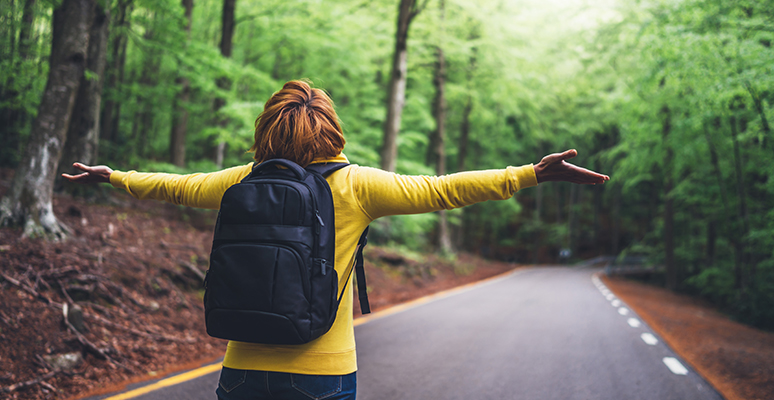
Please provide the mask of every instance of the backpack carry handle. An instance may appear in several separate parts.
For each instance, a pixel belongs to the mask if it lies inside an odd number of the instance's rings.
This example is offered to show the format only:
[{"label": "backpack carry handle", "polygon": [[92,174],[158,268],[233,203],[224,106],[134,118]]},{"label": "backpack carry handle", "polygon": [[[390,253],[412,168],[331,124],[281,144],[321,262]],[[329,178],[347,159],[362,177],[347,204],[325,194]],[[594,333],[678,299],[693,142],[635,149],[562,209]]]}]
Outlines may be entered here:
[{"label": "backpack carry handle", "polygon": [[305,170],[297,164],[291,161],[284,159],[272,159],[263,162],[254,168],[254,169],[250,175],[254,175],[261,172],[265,170],[269,167],[275,165],[280,165],[292,171],[296,176],[299,180],[303,180],[306,174]]}]

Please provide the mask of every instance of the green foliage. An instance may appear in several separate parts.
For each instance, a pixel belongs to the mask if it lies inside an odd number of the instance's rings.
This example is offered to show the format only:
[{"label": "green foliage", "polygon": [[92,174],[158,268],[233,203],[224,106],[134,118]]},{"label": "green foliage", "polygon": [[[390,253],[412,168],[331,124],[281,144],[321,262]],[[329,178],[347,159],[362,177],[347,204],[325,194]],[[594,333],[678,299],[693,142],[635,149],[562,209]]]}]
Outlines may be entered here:
[{"label": "green foliage", "polygon": [[[436,47],[442,46],[446,60],[447,132],[446,163],[451,173],[464,161],[464,169],[486,169],[537,162],[545,154],[576,147],[580,154],[575,163],[611,174],[612,181],[600,188],[547,185],[519,193],[514,200],[485,203],[447,214],[463,249],[511,260],[555,262],[559,248],[571,248],[575,258],[587,258],[606,253],[647,255],[651,263],[665,264],[665,205],[670,199],[674,209],[674,253],[681,289],[702,294],[745,321],[770,328],[774,317],[774,190],[771,131],[774,90],[774,8],[762,1],[700,0],[610,3],[581,0],[559,3],[531,0],[508,2],[446,0],[445,20],[440,21],[436,0],[414,19],[410,30],[406,100],[399,139],[398,173],[432,175],[435,169],[425,163],[429,138],[436,125],[432,112]],[[227,144],[224,167],[249,163],[255,120],[265,101],[289,79],[307,78],[331,94],[347,138],[345,153],[353,164],[378,166],[398,5],[396,0],[356,1],[271,0],[237,3],[232,57],[223,57],[219,50],[222,0],[196,0],[189,40],[183,8],[177,0],[134,0],[125,26],[111,26],[107,70],[117,74],[120,38],[127,38],[123,80],[104,78],[103,104],[113,102],[121,109],[103,117],[118,128],[100,143],[100,162],[114,167],[183,173],[216,171],[215,148],[221,140]],[[15,166],[44,89],[51,38],[51,2],[37,2],[28,55],[23,57],[17,44],[22,19],[20,2],[0,4],[0,121],[5,123],[0,134],[0,166]],[[372,225],[373,240],[421,251],[436,245],[437,214],[388,218]],[[170,138],[176,105],[188,112],[185,167],[170,164]],[[186,80],[190,86],[188,101],[180,101]],[[467,142],[461,138],[466,119],[470,122]],[[120,2],[109,1],[114,19]],[[225,104],[216,110],[216,98]]]}]

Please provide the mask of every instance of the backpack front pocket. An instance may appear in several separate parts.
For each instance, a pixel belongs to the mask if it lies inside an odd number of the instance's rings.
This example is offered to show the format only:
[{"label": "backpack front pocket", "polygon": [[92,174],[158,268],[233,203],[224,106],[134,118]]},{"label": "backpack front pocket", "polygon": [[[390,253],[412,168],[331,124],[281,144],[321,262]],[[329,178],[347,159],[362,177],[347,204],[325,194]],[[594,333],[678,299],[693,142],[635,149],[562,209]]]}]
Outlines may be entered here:
[{"label": "backpack front pocket", "polygon": [[[309,335],[311,321],[309,300],[310,286],[306,266],[297,252],[289,247],[276,244],[235,243],[218,246],[212,253],[210,270],[207,277],[207,331],[231,329],[211,326],[217,320],[218,324],[234,327],[240,336],[247,335],[290,337],[304,337]],[[233,340],[241,340],[234,337],[227,337]],[[235,321],[225,321],[226,317]]]}]

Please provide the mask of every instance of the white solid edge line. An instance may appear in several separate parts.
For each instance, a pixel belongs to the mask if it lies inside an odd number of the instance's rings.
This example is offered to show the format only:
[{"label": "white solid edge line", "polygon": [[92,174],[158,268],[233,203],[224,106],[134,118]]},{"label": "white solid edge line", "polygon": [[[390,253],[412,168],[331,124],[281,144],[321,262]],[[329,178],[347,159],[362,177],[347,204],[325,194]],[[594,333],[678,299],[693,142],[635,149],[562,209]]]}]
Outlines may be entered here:
[{"label": "white solid edge line", "polygon": [[642,340],[647,344],[652,346],[658,344],[658,340],[653,334],[645,332],[647,333],[642,333],[641,336]]},{"label": "white solid edge line", "polygon": [[687,375],[688,371],[676,358],[672,357],[664,357],[663,360],[664,364],[670,369],[670,371],[677,375]]}]

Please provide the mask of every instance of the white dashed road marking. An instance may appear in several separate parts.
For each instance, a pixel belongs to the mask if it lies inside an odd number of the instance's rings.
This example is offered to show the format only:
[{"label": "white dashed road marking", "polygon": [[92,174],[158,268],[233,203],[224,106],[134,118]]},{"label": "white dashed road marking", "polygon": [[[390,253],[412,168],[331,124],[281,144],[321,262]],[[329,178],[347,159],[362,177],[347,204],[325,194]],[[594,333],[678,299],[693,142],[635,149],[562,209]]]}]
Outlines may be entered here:
[{"label": "white dashed road marking", "polygon": [[[619,314],[625,316],[629,314],[629,310],[625,307],[620,307],[623,303],[618,299],[616,299],[614,294],[595,276],[592,279],[594,284],[601,293],[609,301],[611,301],[611,305],[617,308]],[[684,366],[675,357],[664,357],[662,360],[665,365],[669,368],[671,372],[677,375],[688,375],[688,369]],[[658,340],[653,334],[645,332],[640,335],[640,336],[645,343],[652,346],[658,344]],[[637,318],[629,317],[627,323],[634,328],[639,328],[643,323]]]},{"label": "white dashed road marking", "polygon": [[643,333],[642,332],[641,337],[644,342],[649,345],[656,345],[658,342],[658,340],[653,334],[649,333]]},{"label": "white dashed road marking", "polygon": [[688,371],[676,358],[670,357],[664,357],[663,360],[664,364],[675,374],[680,375],[687,375]]}]

